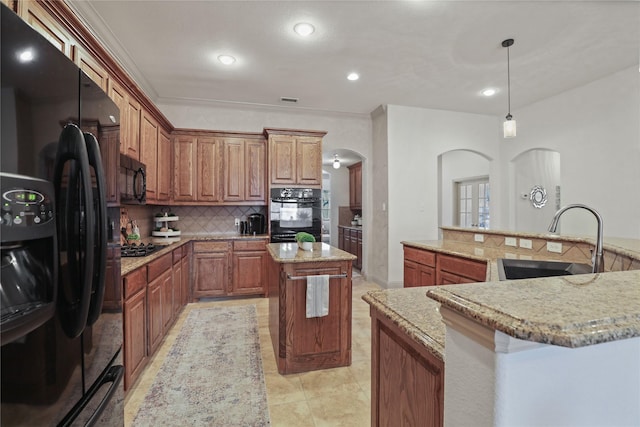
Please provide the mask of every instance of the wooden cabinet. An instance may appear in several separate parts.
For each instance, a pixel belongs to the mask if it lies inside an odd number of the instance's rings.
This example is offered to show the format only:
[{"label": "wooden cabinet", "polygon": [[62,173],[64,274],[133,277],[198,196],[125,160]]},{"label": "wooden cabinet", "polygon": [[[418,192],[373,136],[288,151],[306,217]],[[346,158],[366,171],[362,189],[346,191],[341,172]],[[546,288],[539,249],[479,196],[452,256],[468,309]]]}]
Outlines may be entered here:
[{"label": "wooden cabinet", "polygon": [[235,138],[224,138],[223,143],[222,171],[223,175],[223,202],[243,202],[248,201],[266,204],[266,183],[265,179],[266,155],[265,140],[254,140]]},{"label": "wooden cabinet", "polygon": [[220,198],[220,150],[221,142],[218,138],[200,137],[185,135],[177,135],[174,139],[174,201],[183,202],[217,202]]},{"label": "wooden cabinet", "polygon": [[120,206],[120,194],[118,186],[120,158],[119,153],[120,127],[117,125],[107,125],[105,126],[100,126],[98,132],[98,139],[105,177],[106,183],[106,201],[108,207]]},{"label": "wooden cabinet", "polygon": [[157,179],[158,171],[157,169],[158,155],[157,151],[158,147],[158,126],[154,118],[148,114],[144,109],[141,113],[140,135],[141,133],[140,152],[140,161],[146,165],[146,199],[148,203],[155,203],[157,199]]},{"label": "wooden cabinet", "polygon": [[149,282],[147,286],[148,310],[148,353],[153,354],[159,345],[173,318],[173,291],[172,254],[168,253],[157,259],[151,262],[147,265]]},{"label": "wooden cabinet", "polygon": [[372,325],[371,330],[371,373],[371,426],[397,426],[401,425],[414,426],[439,427],[443,425],[444,411],[444,362],[431,354],[423,346],[419,345],[385,315],[372,307],[371,312]]},{"label": "wooden cabinet", "polygon": [[431,286],[435,284],[436,275],[435,271],[436,261],[435,253],[421,250],[405,246],[404,249],[404,287],[427,286]]},{"label": "wooden cabinet", "polygon": [[362,235],[362,229],[353,227],[339,226],[338,229],[339,233],[338,238],[338,248],[357,256],[357,258],[353,262],[353,268],[362,269],[363,250]]},{"label": "wooden cabinet", "polygon": [[486,270],[487,266],[486,262],[478,261],[465,258],[416,248],[408,246],[404,246],[404,287],[426,286],[465,283],[483,282],[486,281]]},{"label": "wooden cabinet", "polygon": [[264,294],[267,288],[266,283],[266,267],[267,255],[266,248],[267,240],[257,240],[253,241],[233,241],[233,254],[232,263],[233,267],[232,284],[230,292],[233,295],[260,294]]},{"label": "wooden cabinet", "polygon": [[157,201],[159,202],[168,203],[171,197],[171,187],[173,171],[172,154],[172,146],[169,134],[164,130],[160,128],[158,136],[157,165]]},{"label": "wooden cabinet", "polygon": [[125,390],[131,387],[144,368],[147,358],[147,271],[146,267],[142,267],[126,275],[123,279],[124,307],[123,314],[123,319],[124,337],[123,341],[124,352],[125,380],[124,386]]},{"label": "wooden cabinet", "polygon": [[93,81],[104,91],[108,93],[108,73],[100,63],[79,46],[74,46],[74,59],[77,66]]},{"label": "wooden cabinet", "polygon": [[326,132],[300,131],[281,129],[265,129],[269,141],[270,175],[271,184],[275,186],[288,185],[297,185],[312,188],[320,188],[322,183],[322,138]]},{"label": "wooden cabinet", "polygon": [[73,49],[74,41],[67,30],[51,17],[49,13],[40,2],[32,0],[22,1],[17,2],[17,14],[39,33],[45,37],[50,42],[59,50],[65,54],[68,58],[73,59]]},{"label": "wooden cabinet", "polygon": [[181,271],[182,275],[181,284],[182,288],[181,293],[181,305],[183,306],[190,302],[191,302],[191,279],[190,268],[192,256],[191,244],[187,244],[182,246],[182,252]]},{"label": "wooden cabinet", "polygon": [[183,299],[181,293],[183,288],[182,283],[182,248],[178,248],[172,252],[173,262],[173,285],[172,302],[173,318],[176,319],[182,307],[182,303]]},{"label": "wooden cabinet", "polygon": [[147,352],[150,356],[159,345],[161,341],[163,332],[162,305],[163,307],[163,293],[162,284],[164,277],[160,276],[148,284],[147,289],[148,319],[148,335]]},{"label": "wooden cabinet", "polygon": [[121,261],[119,245],[111,244],[107,246],[107,255],[105,273],[105,288],[103,302],[103,310],[108,311],[118,311],[122,310],[122,287],[120,270],[121,272]]},{"label": "wooden cabinet", "polygon": [[196,161],[197,169],[197,189],[196,200],[200,201],[215,202],[220,201],[220,161],[221,141],[217,138],[203,138],[197,139],[197,157]]},{"label": "wooden cabinet", "polygon": [[230,258],[231,242],[223,241],[216,242],[193,242],[193,249],[194,289],[193,294],[193,298],[222,296],[226,295],[229,281],[230,267]]},{"label": "wooden cabinet", "polygon": [[362,210],[362,162],[358,163],[348,167],[349,171],[349,205],[351,210]]},{"label": "wooden cabinet", "polygon": [[127,98],[126,108],[124,112],[121,109],[121,120],[123,114],[125,114],[127,123],[126,128],[126,133],[125,146],[123,152],[127,155],[138,160],[140,159],[140,127],[141,107],[137,100],[129,96]]},{"label": "wooden cabinet", "polygon": [[197,138],[189,136],[176,136],[173,141],[174,157],[174,168],[173,201],[186,201],[191,202],[196,200],[196,194],[195,189],[197,180],[195,162],[196,158]]},{"label": "wooden cabinet", "polygon": [[267,294],[266,270],[266,239],[243,239],[235,241],[197,241],[193,243],[193,298],[245,295]]}]

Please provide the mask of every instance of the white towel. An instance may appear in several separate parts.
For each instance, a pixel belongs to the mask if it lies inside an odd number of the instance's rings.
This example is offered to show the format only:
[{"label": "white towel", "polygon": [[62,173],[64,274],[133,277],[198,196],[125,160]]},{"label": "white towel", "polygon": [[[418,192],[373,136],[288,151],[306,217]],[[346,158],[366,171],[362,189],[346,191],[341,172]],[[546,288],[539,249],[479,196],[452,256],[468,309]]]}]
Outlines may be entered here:
[{"label": "white towel", "polygon": [[315,275],[311,276],[307,276],[306,307],[306,316],[307,318],[327,316],[329,307],[329,275]]}]

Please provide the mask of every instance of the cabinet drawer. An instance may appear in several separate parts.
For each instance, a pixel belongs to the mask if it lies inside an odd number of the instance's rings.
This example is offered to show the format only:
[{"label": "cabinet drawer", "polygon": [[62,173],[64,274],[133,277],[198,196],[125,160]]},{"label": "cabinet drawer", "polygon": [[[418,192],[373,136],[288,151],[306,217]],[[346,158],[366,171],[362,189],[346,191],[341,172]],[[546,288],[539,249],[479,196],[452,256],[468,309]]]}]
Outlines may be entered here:
[{"label": "cabinet drawer", "polygon": [[126,300],[135,295],[139,291],[145,287],[147,283],[147,269],[143,267],[136,270],[128,274],[123,278],[124,286],[124,299]]},{"label": "cabinet drawer", "polygon": [[438,256],[439,264],[439,268],[441,271],[445,271],[481,282],[486,281],[486,263],[478,261],[440,254]]},{"label": "cabinet drawer", "polygon": [[226,241],[199,241],[193,243],[193,248],[194,252],[223,252],[229,250],[230,242]]},{"label": "cabinet drawer", "polygon": [[167,270],[172,267],[172,254],[168,253],[160,258],[149,263],[147,269],[148,267],[148,281],[151,282]]},{"label": "cabinet drawer", "polygon": [[405,260],[409,260],[421,264],[435,267],[435,260],[436,256],[434,252],[407,247],[405,245],[404,250],[404,256]]},{"label": "cabinet drawer", "polygon": [[233,247],[234,251],[261,251],[265,250],[267,241],[263,239],[261,240],[239,241],[233,241]]}]

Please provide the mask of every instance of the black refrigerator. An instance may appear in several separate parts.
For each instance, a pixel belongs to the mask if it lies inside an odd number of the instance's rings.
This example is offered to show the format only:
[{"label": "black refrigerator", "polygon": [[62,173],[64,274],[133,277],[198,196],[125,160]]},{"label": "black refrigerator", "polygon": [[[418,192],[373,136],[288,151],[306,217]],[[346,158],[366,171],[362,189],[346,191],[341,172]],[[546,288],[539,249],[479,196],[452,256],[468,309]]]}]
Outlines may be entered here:
[{"label": "black refrigerator", "polygon": [[3,4],[1,4],[1,148],[0,193],[2,198],[0,307],[1,425],[123,425],[122,309],[103,310],[106,254],[108,234],[104,168],[100,154],[101,131],[108,127],[111,134],[119,124],[119,110],[106,94],[71,61]]}]

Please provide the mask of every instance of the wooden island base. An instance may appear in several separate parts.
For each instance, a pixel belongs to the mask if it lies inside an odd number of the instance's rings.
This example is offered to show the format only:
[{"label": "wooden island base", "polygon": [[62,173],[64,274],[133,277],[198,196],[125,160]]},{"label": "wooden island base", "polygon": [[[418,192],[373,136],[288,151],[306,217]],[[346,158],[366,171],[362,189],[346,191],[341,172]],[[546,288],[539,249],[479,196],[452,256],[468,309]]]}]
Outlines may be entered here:
[{"label": "wooden island base", "polygon": [[[314,251],[307,252],[297,249],[297,244],[269,244],[269,251],[272,256],[269,267],[269,326],[279,373],[290,374],[351,365],[352,288],[351,284],[353,255],[321,243],[314,243]],[[330,275],[329,286],[329,308],[327,316],[306,318],[306,294],[307,282],[306,277],[312,275]]]}]

